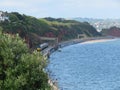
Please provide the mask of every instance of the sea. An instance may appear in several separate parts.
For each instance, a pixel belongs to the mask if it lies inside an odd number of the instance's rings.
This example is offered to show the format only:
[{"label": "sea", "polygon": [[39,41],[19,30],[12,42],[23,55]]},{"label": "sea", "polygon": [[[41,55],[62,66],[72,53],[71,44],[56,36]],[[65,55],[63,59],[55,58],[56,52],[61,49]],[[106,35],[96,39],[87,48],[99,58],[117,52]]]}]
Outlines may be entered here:
[{"label": "sea", "polygon": [[114,40],[103,42],[90,43],[82,44],[81,43],[72,45],[62,48],[59,50],[55,52],[51,55],[49,60],[50,62],[47,68],[48,72],[49,70],[49,75],[52,80],[57,82],[57,84],[60,90],[120,90],[120,39],[116,39]]}]

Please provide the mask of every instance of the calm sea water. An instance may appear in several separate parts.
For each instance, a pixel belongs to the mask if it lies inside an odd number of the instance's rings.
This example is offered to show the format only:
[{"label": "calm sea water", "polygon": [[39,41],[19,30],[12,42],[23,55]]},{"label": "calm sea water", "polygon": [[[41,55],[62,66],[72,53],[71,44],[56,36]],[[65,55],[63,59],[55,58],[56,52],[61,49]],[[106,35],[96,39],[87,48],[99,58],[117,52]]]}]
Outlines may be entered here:
[{"label": "calm sea water", "polygon": [[50,59],[50,63],[48,67],[51,73],[50,74],[51,78],[56,79],[57,79],[58,85],[60,88],[60,90],[120,90],[120,40],[116,40],[114,41],[104,42],[88,44],[78,44],[65,47],[61,49],[61,52],[56,52],[51,55]]}]

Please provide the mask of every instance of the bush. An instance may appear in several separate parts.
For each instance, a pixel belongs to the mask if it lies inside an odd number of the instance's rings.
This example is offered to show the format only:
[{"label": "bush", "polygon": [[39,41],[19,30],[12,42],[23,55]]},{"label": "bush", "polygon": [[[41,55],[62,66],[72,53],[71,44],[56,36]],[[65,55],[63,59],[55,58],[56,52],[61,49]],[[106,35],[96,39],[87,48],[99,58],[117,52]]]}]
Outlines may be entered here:
[{"label": "bush", "polygon": [[0,90],[45,90],[45,89],[49,90],[48,79],[47,72],[46,74],[43,70],[45,67],[47,62],[44,59],[41,54],[35,51],[33,53],[29,53],[29,49],[28,49],[26,44],[24,42],[19,36],[20,35],[11,35],[2,33],[1,29],[0,31],[0,65]]}]

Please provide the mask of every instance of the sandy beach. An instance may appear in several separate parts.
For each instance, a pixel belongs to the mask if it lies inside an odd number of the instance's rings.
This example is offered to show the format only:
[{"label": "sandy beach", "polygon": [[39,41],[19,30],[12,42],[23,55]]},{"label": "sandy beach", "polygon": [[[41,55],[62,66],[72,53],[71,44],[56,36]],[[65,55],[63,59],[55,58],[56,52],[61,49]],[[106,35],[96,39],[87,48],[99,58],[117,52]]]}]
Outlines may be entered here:
[{"label": "sandy beach", "polygon": [[59,43],[59,44],[61,48],[64,47],[75,44],[79,43],[82,44],[89,44],[101,42],[104,42],[116,40],[116,38],[112,37],[93,37],[91,38],[87,38],[79,39],[75,39],[67,41],[66,41]]},{"label": "sandy beach", "polygon": [[100,39],[96,40],[88,40],[90,41],[81,42],[81,44],[89,44],[101,42],[106,42],[116,40],[114,39]]}]

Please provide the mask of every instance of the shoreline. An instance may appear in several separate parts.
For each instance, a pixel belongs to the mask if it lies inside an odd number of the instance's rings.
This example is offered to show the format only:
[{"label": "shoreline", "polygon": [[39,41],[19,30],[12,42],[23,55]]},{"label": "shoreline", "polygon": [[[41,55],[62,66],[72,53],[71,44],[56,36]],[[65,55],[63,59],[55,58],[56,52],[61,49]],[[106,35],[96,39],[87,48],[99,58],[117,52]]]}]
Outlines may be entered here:
[{"label": "shoreline", "polygon": [[[51,60],[50,67],[50,69],[55,77],[54,76],[52,77],[53,79],[56,78],[58,79],[58,85],[60,89],[62,89],[67,88],[68,90],[72,88],[75,89],[77,84],[78,86],[82,86],[82,89],[86,89],[86,87],[87,85],[87,88],[91,88],[91,86],[94,86],[94,82],[98,84],[104,85],[104,84],[98,82],[99,75],[96,79],[96,74],[95,74],[93,78],[94,71],[96,73],[98,74],[99,73],[101,74],[100,79],[103,80],[99,82],[101,82],[105,80],[103,79],[107,77],[103,75],[107,73],[103,71],[107,70],[106,69],[106,66],[114,65],[113,61],[115,60],[112,58],[115,58],[114,55],[113,56],[109,56],[113,54],[111,52],[115,49],[115,53],[120,51],[114,48],[117,47],[118,49],[119,45],[120,39],[103,39],[96,41],[95,39],[95,42],[104,42],[102,43],[89,44],[83,45],[79,44],[71,46],[66,47],[61,49],[61,52],[55,52],[51,57],[51,59],[54,58],[54,60]],[[64,73],[65,71],[66,70],[68,72],[61,76],[60,77],[60,78],[58,77],[60,73]],[[80,75],[81,73],[82,75],[83,76],[79,77],[79,79],[78,81],[75,77]],[[69,76],[70,73],[71,75],[68,80],[65,80],[66,76]],[[99,69],[101,67],[102,68],[102,72],[100,72],[96,69]],[[105,81],[106,85],[107,85],[108,85],[107,89],[108,87],[109,89],[109,83]],[[84,75],[87,74],[83,72],[91,72],[86,76]],[[70,64],[66,66],[67,67],[61,67],[67,64],[68,63]],[[85,77],[87,77],[86,81],[85,82],[83,81]],[[74,82],[72,82],[73,80],[76,81],[76,85],[74,85]],[[76,67],[79,67],[79,72],[77,71]],[[104,56],[106,57],[102,58],[100,57]],[[102,89],[101,88],[101,87],[98,86],[98,88]],[[77,87],[79,89],[81,89],[81,87]],[[109,55],[105,56],[106,53]],[[111,77],[109,78],[114,81]],[[89,83],[89,80],[90,82],[92,81],[92,82],[93,83]],[[105,64],[107,63],[105,62],[111,62],[109,63]],[[58,65],[56,66],[54,68],[54,65]],[[70,67],[69,71],[68,68],[68,67]],[[73,85],[71,88],[70,85]],[[93,42],[94,43],[92,39],[91,42]],[[117,63],[120,61],[118,60],[116,61],[118,61]],[[114,66],[112,69],[114,70]],[[112,74],[110,73],[112,76],[113,74],[112,72]],[[91,79],[91,81],[89,79],[90,77]],[[105,87],[102,88],[107,88],[106,87],[106,86]],[[70,56],[74,55],[73,56],[73,57]],[[108,60],[105,59],[108,58]],[[100,67],[98,67],[99,64]],[[90,53],[93,52],[95,53]],[[60,62],[63,61],[65,62]],[[58,70],[55,69],[57,68]],[[73,72],[70,71],[72,70]],[[61,71],[63,72],[58,72]],[[93,88],[94,90],[94,87],[92,87]],[[64,53],[65,51],[65,55]],[[65,68],[65,70],[63,69]],[[116,68],[115,70],[117,70]],[[109,73],[107,74],[109,75]],[[97,86],[96,88],[97,90]],[[68,56],[70,57],[67,57]],[[65,59],[62,59],[63,58]],[[74,67],[71,67],[72,66]],[[75,78],[72,78],[73,77]],[[79,83],[80,82],[82,83]]]},{"label": "shoreline", "polygon": [[92,40],[83,42],[80,44],[89,44],[102,42],[106,42],[116,40],[114,39],[99,39],[97,40]]},{"label": "shoreline", "polygon": [[75,39],[68,41],[66,41],[59,43],[58,47],[59,45],[59,48],[62,48],[67,46],[76,44],[81,43],[81,44],[91,42],[91,43],[95,42],[93,43],[97,42],[95,43],[99,42],[103,42],[110,41],[116,39],[116,37],[90,37],[92,38],[87,38],[79,39]]},{"label": "shoreline", "polygon": [[[90,38],[78,39],[69,40],[71,41],[66,41],[62,42],[57,45],[57,50],[55,46],[50,49],[49,48],[48,55],[49,53],[48,57],[49,56],[54,52],[58,50],[60,49],[58,48],[62,48],[70,45],[79,44],[77,43],[84,44],[90,44],[94,43],[103,42],[111,41],[117,39],[114,37],[94,37]],[[52,88],[52,90],[59,90],[59,88],[57,84],[57,81],[51,80],[51,78],[49,78],[48,82],[49,84]],[[49,73],[49,72],[48,71],[48,73]]]}]

